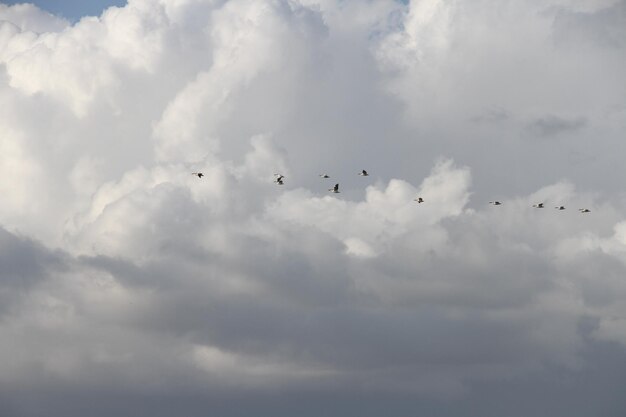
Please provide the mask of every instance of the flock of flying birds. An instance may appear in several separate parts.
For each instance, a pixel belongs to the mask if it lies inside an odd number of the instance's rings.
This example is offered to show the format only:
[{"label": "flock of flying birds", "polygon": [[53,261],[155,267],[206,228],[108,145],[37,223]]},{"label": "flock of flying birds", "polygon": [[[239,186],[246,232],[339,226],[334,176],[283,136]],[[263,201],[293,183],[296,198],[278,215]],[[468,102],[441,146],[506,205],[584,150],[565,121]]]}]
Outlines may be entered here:
[{"label": "flock of flying birds", "polygon": [[[284,185],[284,180],[285,176],[277,173],[273,175],[275,176],[274,182],[278,185]],[[328,189],[329,192],[334,193],[340,193],[339,188],[338,182],[334,187]],[[544,209],[544,203],[535,203],[532,207],[539,209]],[[362,170],[357,175],[365,177],[370,175],[366,170]],[[205,175],[201,172],[195,172],[191,174],[201,179]],[[584,207],[577,209],[582,213],[589,213],[592,211]],[[418,196],[413,200],[420,204],[424,203],[424,199]],[[497,206],[502,205],[501,201],[491,201],[488,203]],[[566,209],[566,207],[561,205],[554,208],[560,211]],[[324,179],[330,178],[330,176],[326,174],[320,174],[319,176]]]},{"label": "flock of flying birds", "polygon": [[[544,208],[544,203],[537,203],[532,206],[532,207],[542,209]],[[582,213],[589,213],[592,211],[586,208],[579,208],[578,210]],[[499,201],[490,201],[489,203],[496,206],[503,204]],[[555,206],[554,208],[558,210],[565,210],[566,208],[567,207],[560,205],[562,206]]]}]

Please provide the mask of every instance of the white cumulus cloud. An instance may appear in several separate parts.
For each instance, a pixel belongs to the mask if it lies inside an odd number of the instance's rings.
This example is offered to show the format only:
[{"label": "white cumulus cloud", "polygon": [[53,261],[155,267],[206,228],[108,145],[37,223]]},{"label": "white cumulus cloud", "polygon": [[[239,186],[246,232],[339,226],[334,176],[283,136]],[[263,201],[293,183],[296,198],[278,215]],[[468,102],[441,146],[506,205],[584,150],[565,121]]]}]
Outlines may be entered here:
[{"label": "white cumulus cloud", "polygon": [[[50,415],[205,415],[210,406],[214,415],[421,415],[480,416],[507,409],[513,415],[587,416],[592,408],[621,417],[626,405],[614,388],[624,381],[626,350],[626,200],[623,189],[626,119],[624,1],[532,0],[463,2],[447,0],[377,1],[299,0],[134,0],[71,23],[29,4],[0,5],[0,414],[7,417]],[[284,185],[274,183],[275,173],[284,176]],[[327,192],[338,183],[340,193]]]}]

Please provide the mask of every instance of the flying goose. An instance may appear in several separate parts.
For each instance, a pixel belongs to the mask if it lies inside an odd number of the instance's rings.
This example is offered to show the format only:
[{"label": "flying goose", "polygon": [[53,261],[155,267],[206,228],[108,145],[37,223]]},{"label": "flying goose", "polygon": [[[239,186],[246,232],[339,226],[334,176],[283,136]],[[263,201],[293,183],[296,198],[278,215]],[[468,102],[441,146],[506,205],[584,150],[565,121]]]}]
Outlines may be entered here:
[{"label": "flying goose", "polygon": [[423,203],[424,201],[422,197],[418,197],[413,200],[416,201],[419,203]]},{"label": "flying goose", "polygon": [[360,176],[369,176],[368,172],[365,170],[363,170],[359,173],[357,174]]},{"label": "flying goose", "polygon": [[544,208],[544,203],[538,203],[536,204],[535,204],[531,207],[538,208]]},{"label": "flying goose", "polygon": [[284,176],[280,174],[274,174],[276,178],[276,179],[273,181],[279,185],[284,185],[284,181],[283,180]]},{"label": "flying goose", "polygon": [[330,176],[326,174],[319,174],[320,177],[325,179],[330,178]]},{"label": "flying goose", "polygon": [[199,178],[201,178],[205,175],[201,172],[196,172],[192,173],[192,175],[197,176]]},{"label": "flying goose", "polygon": [[496,206],[503,204],[501,202],[497,201],[491,201],[488,203]]},{"label": "flying goose", "polygon": [[581,208],[578,210],[582,213],[589,213],[592,211],[586,208]]},{"label": "flying goose", "polygon": [[332,188],[328,189],[328,191],[333,193],[337,193],[341,192],[339,190],[339,184],[334,184],[336,185]]},{"label": "flying goose", "polygon": [[565,206],[556,206],[555,209],[560,210],[565,210]]}]

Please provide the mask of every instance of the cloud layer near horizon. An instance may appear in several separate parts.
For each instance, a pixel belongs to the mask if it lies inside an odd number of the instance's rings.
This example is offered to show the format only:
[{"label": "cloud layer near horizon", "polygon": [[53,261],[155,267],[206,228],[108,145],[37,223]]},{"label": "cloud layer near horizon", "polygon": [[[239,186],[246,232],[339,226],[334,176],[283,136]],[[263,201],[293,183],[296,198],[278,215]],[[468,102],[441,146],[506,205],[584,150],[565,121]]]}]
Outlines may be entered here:
[{"label": "cloud layer near horizon", "polygon": [[[0,329],[0,414],[9,416],[72,415],[205,415],[210,403],[223,415],[421,415],[435,409],[440,415],[484,415],[500,409],[505,415],[623,415],[626,404],[615,388],[626,383],[626,199],[623,191],[626,114],[626,1],[549,1],[453,1],[213,0],[131,0],[128,5],[72,24],[30,5],[0,6]],[[276,171],[287,176],[283,187],[271,183]],[[342,193],[327,195],[336,178]],[[530,207],[541,200],[547,204],[543,211]],[[494,198],[504,203],[497,208],[485,203]],[[588,216],[577,212],[579,206],[593,210]],[[355,175],[365,167],[371,177]]]}]

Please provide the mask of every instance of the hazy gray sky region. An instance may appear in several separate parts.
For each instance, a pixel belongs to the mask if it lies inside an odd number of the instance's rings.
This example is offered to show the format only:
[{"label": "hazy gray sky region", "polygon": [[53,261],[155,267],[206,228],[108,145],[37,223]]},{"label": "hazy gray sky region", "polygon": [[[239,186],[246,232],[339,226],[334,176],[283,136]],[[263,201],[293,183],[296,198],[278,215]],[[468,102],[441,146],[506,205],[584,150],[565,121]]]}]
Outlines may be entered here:
[{"label": "hazy gray sky region", "polygon": [[[0,416],[262,416],[623,417],[626,413],[626,164],[626,1],[610,0],[415,0],[411,1],[315,0],[133,0],[126,2],[0,4]],[[274,173],[284,174],[284,186],[274,183]],[[327,192],[339,182],[340,194]]]}]

